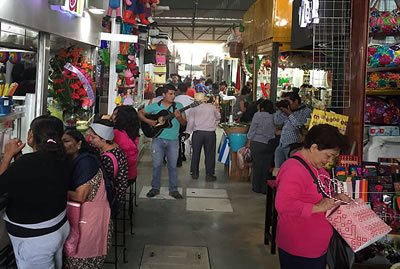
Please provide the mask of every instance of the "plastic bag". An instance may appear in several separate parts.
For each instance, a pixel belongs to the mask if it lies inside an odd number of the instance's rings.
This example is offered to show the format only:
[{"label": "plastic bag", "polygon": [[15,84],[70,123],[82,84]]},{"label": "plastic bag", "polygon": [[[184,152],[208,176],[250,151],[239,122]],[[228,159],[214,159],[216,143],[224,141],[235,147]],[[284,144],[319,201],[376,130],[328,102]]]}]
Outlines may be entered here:
[{"label": "plastic bag", "polygon": [[242,147],[242,148],[238,150],[237,155],[237,162],[239,169],[243,169],[247,167],[251,167],[252,158],[251,157],[251,153],[250,149],[246,147]]},{"label": "plastic bag", "polygon": [[185,147],[185,151],[184,153],[186,158],[191,159],[192,157],[192,142],[190,138],[184,141]]},{"label": "plastic bag", "polygon": [[327,262],[330,269],[351,269],[353,265],[355,259],[355,255],[353,251],[336,230],[334,230],[333,235],[330,241],[327,254]]}]

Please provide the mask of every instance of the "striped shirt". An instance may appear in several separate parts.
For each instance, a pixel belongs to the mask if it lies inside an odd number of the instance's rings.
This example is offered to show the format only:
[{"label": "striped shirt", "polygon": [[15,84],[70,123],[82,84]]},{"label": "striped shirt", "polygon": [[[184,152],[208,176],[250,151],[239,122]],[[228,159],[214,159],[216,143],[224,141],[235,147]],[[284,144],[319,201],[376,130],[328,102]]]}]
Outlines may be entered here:
[{"label": "striped shirt", "polygon": [[197,93],[204,93],[205,95],[209,94],[210,90],[204,85],[200,83],[196,85],[195,84],[195,89]]},{"label": "striped shirt", "polygon": [[290,115],[286,115],[283,111],[278,111],[275,115],[274,121],[275,125],[282,125],[283,123],[283,128],[281,134],[280,143],[282,144],[289,145],[293,143],[298,143],[300,139],[298,132],[298,126],[302,126],[307,122],[307,118],[311,117],[312,110],[308,107],[304,107],[300,109],[295,111]]}]

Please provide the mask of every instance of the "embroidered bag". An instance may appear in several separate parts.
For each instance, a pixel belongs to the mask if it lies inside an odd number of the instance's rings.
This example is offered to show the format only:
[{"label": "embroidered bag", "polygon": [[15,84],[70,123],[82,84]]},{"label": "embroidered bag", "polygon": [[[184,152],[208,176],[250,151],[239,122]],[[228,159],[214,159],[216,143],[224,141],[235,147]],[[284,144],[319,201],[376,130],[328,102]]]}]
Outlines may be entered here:
[{"label": "embroidered bag", "polygon": [[397,0],[392,0],[396,3],[397,8],[392,11],[380,11],[376,8],[381,1],[380,0],[376,0],[372,6],[370,10],[370,18],[369,22],[370,28],[370,32],[377,33],[393,33],[400,32],[400,6]]}]

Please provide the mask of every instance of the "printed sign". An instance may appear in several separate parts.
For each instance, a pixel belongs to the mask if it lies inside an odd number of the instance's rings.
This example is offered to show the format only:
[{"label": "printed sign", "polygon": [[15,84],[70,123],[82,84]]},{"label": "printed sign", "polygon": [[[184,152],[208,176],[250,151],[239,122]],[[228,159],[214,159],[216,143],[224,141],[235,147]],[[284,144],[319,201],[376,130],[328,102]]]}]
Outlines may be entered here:
[{"label": "printed sign", "polygon": [[342,134],[345,134],[349,118],[348,116],[343,115],[330,112],[322,111],[323,110],[314,109],[313,112],[312,117],[309,128],[310,129],[314,126],[320,124],[328,124],[337,127]]},{"label": "printed sign", "polygon": [[86,0],[65,0],[65,4],[63,8],[65,10],[77,16],[81,16],[83,15],[84,7],[85,9]]}]

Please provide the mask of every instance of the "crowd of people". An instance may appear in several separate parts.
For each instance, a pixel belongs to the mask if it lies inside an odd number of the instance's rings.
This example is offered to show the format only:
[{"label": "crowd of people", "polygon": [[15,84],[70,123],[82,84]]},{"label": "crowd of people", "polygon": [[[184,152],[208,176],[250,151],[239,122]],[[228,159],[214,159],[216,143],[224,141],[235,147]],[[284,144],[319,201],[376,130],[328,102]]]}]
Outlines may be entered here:
[{"label": "crowd of people", "polygon": [[[140,121],[153,128],[160,124],[159,120],[148,117],[166,110],[170,116],[170,125],[152,138],[152,160],[153,164],[151,188],[146,197],[152,198],[160,194],[162,166],[167,163],[169,182],[169,195],[176,199],[183,199],[178,190],[178,168],[186,158],[185,141],[191,136],[192,157],[190,167],[191,179],[198,180],[200,176],[199,164],[202,148],[205,155],[205,181],[216,181],[215,171],[216,157],[216,127],[221,118],[221,104],[217,101],[220,91],[226,91],[226,83],[214,83],[210,80],[204,80],[180,82],[177,75],[172,75],[170,83],[158,88],[156,94],[146,107],[137,112],[132,106],[117,106],[112,115],[99,117],[91,124],[87,139],[77,130],[64,130],[63,122],[52,116],[40,116],[32,121],[26,143],[33,149],[33,153],[21,154],[25,144],[20,139],[12,139],[5,147],[5,153],[0,166],[0,194],[8,193],[8,202],[4,219],[13,246],[18,268],[36,269],[43,268],[101,268],[111,244],[113,220],[123,208],[127,190],[136,180]],[[251,122],[246,147],[251,149],[253,168],[252,188],[254,192],[266,194],[266,182],[272,167],[280,168],[277,180],[276,208],[278,212],[277,242],[280,254],[281,268],[325,268],[327,247],[332,234],[332,228],[324,217],[325,212],[334,206],[333,199],[324,198],[315,182],[320,181],[331,195],[343,201],[350,200],[346,195],[333,193],[326,180],[330,175],[322,168],[347,146],[345,139],[334,126],[324,125],[315,126],[305,135],[300,131],[311,114],[311,109],[302,104],[300,96],[295,92],[283,93],[276,107],[270,100],[261,99],[253,103],[247,103],[252,90],[245,85],[236,98],[233,114],[236,121]]]}]

